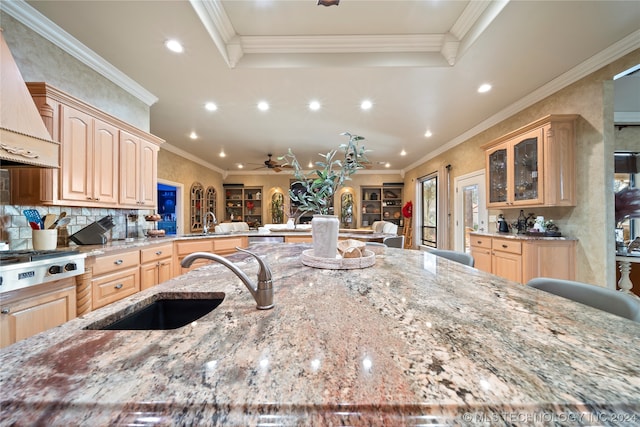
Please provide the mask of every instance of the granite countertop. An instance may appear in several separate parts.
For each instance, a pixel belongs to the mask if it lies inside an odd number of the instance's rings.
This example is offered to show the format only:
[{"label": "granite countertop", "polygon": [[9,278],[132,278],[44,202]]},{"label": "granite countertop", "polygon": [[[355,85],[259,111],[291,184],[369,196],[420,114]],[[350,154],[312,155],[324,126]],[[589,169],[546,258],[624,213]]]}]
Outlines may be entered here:
[{"label": "granite countertop", "polygon": [[[359,270],[322,270],[302,265],[299,254],[309,245],[257,243],[250,247],[272,266],[276,306],[270,310],[257,310],[253,298],[237,277],[218,263],[205,266],[30,338],[0,350],[0,399],[3,425],[201,425],[505,425],[639,425],[640,414],[640,324],[419,251],[387,248],[372,267]],[[136,303],[165,293],[198,294],[224,291],[225,299],[219,307],[196,322],[174,331],[103,331],[82,329]],[[240,252],[229,257],[254,279],[258,263]]]},{"label": "granite countertop", "polygon": [[[75,249],[89,256],[97,256],[112,252],[122,251],[166,243],[168,243],[178,240],[210,239],[215,238],[228,238],[237,236],[258,237],[266,237],[311,236],[311,229],[300,229],[287,231],[281,230],[273,231],[266,233],[260,232],[253,230],[247,231],[201,234],[203,233],[171,235],[159,237],[147,237],[128,240],[113,240],[109,241],[104,245],[77,245],[74,243],[68,248]],[[341,238],[345,238],[356,239],[366,241],[377,241],[381,242],[385,237],[391,236],[390,234],[378,233],[374,233],[369,230],[361,230],[355,229],[349,232],[345,229],[341,229],[339,234]]]},{"label": "granite countertop", "polygon": [[562,236],[555,237],[547,236],[540,236],[524,234],[517,234],[501,232],[483,232],[475,231],[468,234],[473,235],[492,237],[496,237],[519,240],[578,240],[574,237]]}]

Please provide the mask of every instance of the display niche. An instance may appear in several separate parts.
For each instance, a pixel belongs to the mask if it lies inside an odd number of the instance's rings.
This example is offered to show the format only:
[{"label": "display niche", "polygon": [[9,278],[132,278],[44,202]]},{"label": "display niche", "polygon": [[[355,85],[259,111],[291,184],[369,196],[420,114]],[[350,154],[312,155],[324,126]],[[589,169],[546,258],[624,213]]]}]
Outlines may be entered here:
[{"label": "display niche", "polygon": [[204,187],[198,182],[194,182],[191,187],[190,192],[190,232],[195,233],[203,231],[203,214],[204,192]]}]

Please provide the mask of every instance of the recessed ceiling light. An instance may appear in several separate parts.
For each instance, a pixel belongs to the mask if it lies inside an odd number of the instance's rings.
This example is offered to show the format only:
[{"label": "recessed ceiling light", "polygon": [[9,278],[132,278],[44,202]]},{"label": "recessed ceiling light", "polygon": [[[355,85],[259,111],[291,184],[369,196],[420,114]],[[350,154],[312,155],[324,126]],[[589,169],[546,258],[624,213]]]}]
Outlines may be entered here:
[{"label": "recessed ceiling light", "polygon": [[195,140],[196,138],[197,140],[198,136],[196,132],[194,131],[192,131],[189,136],[190,138]]},{"label": "recessed ceiling light", "polygon": [[319,102],[314,100],[309,103],[309,109],[315,111],[319,110],[321,105],[320,104]]},{"label": "recessed ceiling light", "polygon": [[177,53],[181,53],[185,50],[184,49],[181,43],[178,41],[174,39],[170,39],[165,42],[165,46],[170,50],[173,52]]},{"label": "recessed ceiling light", "polygon": [[389,162],[387,162],[386,164],[385,162],[385,167],[388,168],[391,166]]},{"label": "recessed ceiling light", "polygon": [[478,88],[478,92],[481,93],[485,93],[491,90],[492,86],[490,84],[486,83],[484,84],[483,84]]},{"label": "recessed ceiling light", "polygon": [[266,111],[269,109],[269,105],[268,103],[264,101],[260,101],[257,106],[258,109],[262,111]]},{"label": "recessed ceiling light", "polygon": [[407,154],[405,150],[403,149],[400,153],[401,156],[406,156],[406,154]]},{"label": "recessed ceiling light", "polygon": [[429,130],[427,130],[424,135],[424,136],[428,138],[432,136],[432,132]]},{"label": "recessed ceiling light", "polygon": [[205,105],[205,109],[209,111],[216,111],[218,108],[216,104],[212,102],[207,102]]},{"label": "recessed ceiling light", "polygon": [[241,163],[238,163],[237,166],[240,170],[241,169],[245,166]]},{"label": "recessed ceiling light", "polygon": [[361,104],[361,109],[366,110],[368,110],[372,108],[372,102],[369,100],[363,100]]},{"label": "recessed ceiling light", "polygon": [[219,154],[219,157],[223,157],[222,158],[226,157],[226,152],[225,154],[224,150],[221,150]]}]

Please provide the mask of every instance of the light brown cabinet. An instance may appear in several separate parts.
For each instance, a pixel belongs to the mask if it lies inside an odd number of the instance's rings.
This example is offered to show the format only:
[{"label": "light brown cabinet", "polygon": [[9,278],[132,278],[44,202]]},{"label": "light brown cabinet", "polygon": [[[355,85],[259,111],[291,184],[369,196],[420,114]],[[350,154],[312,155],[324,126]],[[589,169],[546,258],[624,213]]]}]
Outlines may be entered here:
[{"label": "light brown cabinet", "polygon": [[140,291],[140,251],[136,250],[97,258],[92,266],[92,278],[91,282],[92,292],[92,308],[96,309],[131,295]]},{"label": "light brown cabinet", "polygon": [[120,205],[135,208],[155,208],[157,204],[157,158],[158,146],[128,132],[120,131]]},{"label": "light brown cabinet", "polygon": [[499,208],[545,206],[575,206],[575,125],[578,115],[550,115],[482,146],[486,153],[486,175],[488,196],[487,208]]},{"label": "light brown cabinet", "polygon": [[17,291],[8,295],[3,295],[0,311],[0,348],[4,347],[62,324],[76,317],[76,288],[74,279],[70,278]]},{"label": "light brown cabinet", "polygon": [[119,178],[117,174],[119,159],[118,129],[106,123],[76,109],[62,105],[62,162],[61,175],[62,199],[72,201],[112,205],[118,203]]},{"label": "light brown cabinet", "polygon": [[248,246],[248,236],[231,236],[233,237],[213,238],[210,239],[204,238],[189,240],[179,240],[175,242],[175,262],[174,271],[183,274],[191,270],[198,268],[212,262],[205,259],[196,260],[189,268],[185,268],[180,265],[181,261],[188,255],[195,252],[203,252],[214,253],[220,255],[228,255],[236,252],[236,247],[245,248]]},{"label": "light brown cabinet", "polygon": [[141,291],[173,278],[173,243],[169,243],[162,245],[140,250],[141,264],[140,268],[141,282]]},{"label": "light brown cabinet", "polygon": [[11,169],[11,200],[13,204],[28,205],[50,205],[154,209],[157,202],[157,152],[162,140],[103,112],[45,83],[26,83],[53,141],[60,141],[61,169],[15,168]]},{"label": "light brown cabinet", "polygon": [[570,280],[575,280],[575,253],[576,241],[559,239],[523,239],[485,236],[471,233],[470,239],[471,247],[471,253],[475,261],[475,268],[485,271],[510,280],[525,284],[534,277],[549,277]]}]

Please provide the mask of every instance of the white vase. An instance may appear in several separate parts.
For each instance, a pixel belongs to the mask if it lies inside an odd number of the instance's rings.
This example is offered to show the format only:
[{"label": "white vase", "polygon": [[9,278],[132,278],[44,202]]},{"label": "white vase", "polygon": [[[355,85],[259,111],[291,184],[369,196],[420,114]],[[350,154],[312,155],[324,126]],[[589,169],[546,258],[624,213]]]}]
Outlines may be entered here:
[{"label": "white vase", "polygon": [[339,228],[339,220],[337,216],[333,215],[314,215],[311,222],[312,226],[312,237],[314,253],[314,256],[326,258],[336,258]]}]

